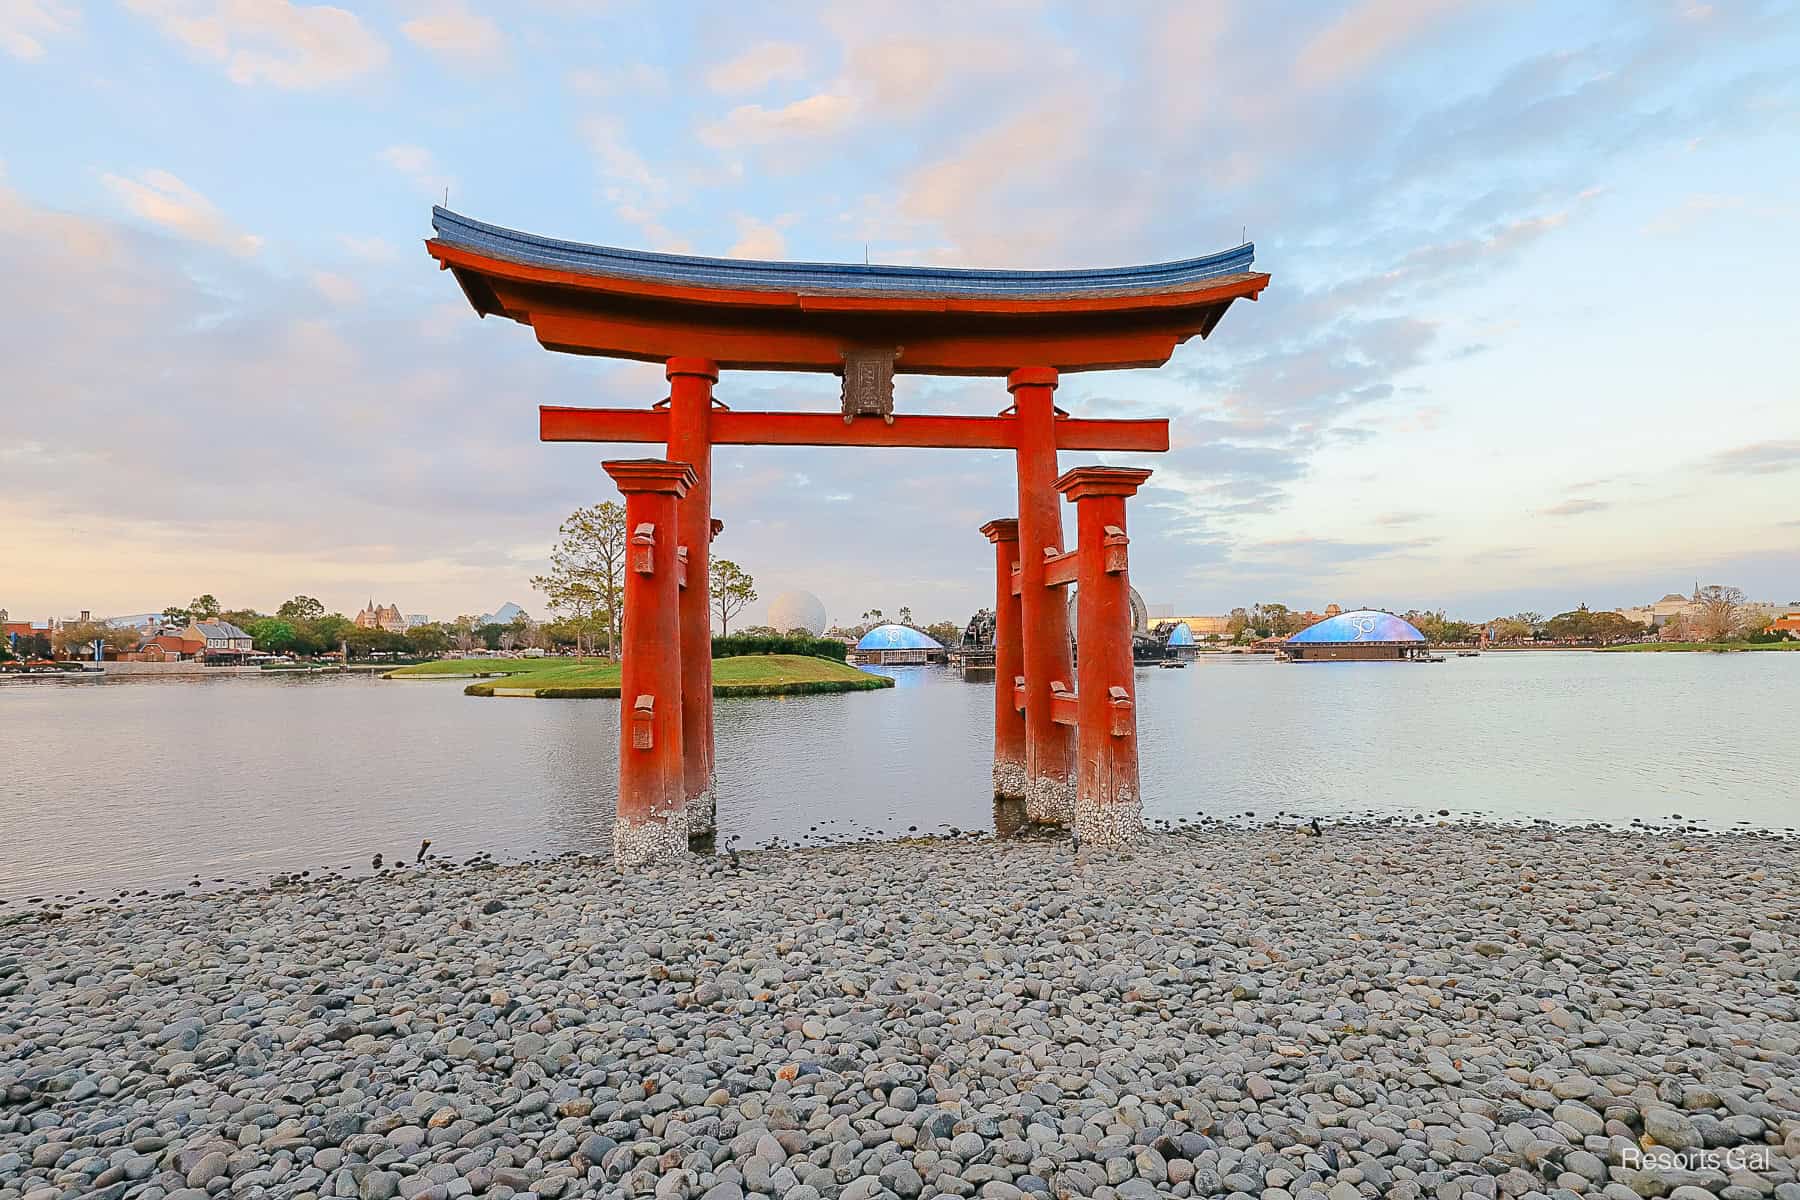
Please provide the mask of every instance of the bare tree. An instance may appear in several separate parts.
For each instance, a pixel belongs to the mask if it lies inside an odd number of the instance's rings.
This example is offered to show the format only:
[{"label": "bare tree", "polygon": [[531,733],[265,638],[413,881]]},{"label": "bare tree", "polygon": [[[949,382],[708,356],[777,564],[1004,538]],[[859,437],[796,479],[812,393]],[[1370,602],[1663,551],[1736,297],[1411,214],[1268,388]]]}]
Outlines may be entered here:
[{"label": "bare tree", "polygon": [[552,552],[550,573],[532,578],[533,586],[544,593],[552,610],[575,621],[578,626],[598,626],[606,632],[608,656],[616,655],[623,605],[622,593],[627,537],[624,507],[615,501],[608,501],[575,511],[559,527],[560,540]]},{"label": "bare tree", "polygon": [[730,559],[714,558],[709,567],[709,584],[712,606],[720,620],[722,634],[729,634],[729,621],[757,598],[753,578]]},{"label": "bare tree", "polygon": [[1691,601],[1691,623],[1693,631],[1699,640],[1709,642],[1729,641],[1742,634],[1751,614],[1745,604],[1744,592],[1739,588],[1719,585],[1696,588]]}]

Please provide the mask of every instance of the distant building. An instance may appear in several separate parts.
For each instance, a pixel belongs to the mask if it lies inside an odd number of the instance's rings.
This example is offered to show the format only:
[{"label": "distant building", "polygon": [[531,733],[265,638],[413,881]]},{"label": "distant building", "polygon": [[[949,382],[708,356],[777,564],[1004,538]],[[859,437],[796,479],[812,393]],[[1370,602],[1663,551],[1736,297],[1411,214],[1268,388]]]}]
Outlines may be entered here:
[{"label": "distant building", "polygon": [[253,636],[232,623],[221,620],[193,621],[181,634],[185,644],[198,640],[202,643],[202,654],[207,657],[245,655],[253,652]]},{"label": "distant building", "polygon": [[1173,616],[1169,618],[1185,626],[1193,638],[1202,639],[1213,637],[1221,638],[1230,636],[1230,615],[1210,616],[1205,614],[1195,616]]},{"label": "distant building", "polygon": [[392,633],[404,633],[407,627],[407,619],[400,611],[396,605],[376,606],[371,598],[365,609],[359,612],[353,621],[358,628],[379,629]]},{"label": "distant building", "polygon": [[868,631],[850,652],[850,656],[855,662],[882,665],[922,664],[945,659],[946,651],[942,644],[920,631],[904,625],[884,624]]},{"label": "distant building", "polygon": [[146,635],[129,651],[120,655],[122,661],[159,662],[187,661],[205,657],[206,639],[196,631],[191,635],[181,630],[164,629]]},{"label": "distant building", "polygon": [[431,623],[431,618],[426,614],[415,613],[413,614],[407,614],[405,618],[405,625],[408,630]]},{"label": "distant building", "polygon": [[1425,636],[1408,621],[1393,614],[1374,610],[1359,610],[1330,616],[1285,639],[1279,649],[1292,661],[1405,661],[1425,656],[1428,648]]},{"label": "distant building", "polygon": [[514,603],[506,602],[492,613],[483,615],[478,624],[499,624],[504,625],[512,623],[516,619],[525,615],[524,610]]},{"label": "distant building", "polygon": [[1770,632],[1784,635],[1790,639],[1800,639],[1800,609],[1786,611],[1768,626]]}]

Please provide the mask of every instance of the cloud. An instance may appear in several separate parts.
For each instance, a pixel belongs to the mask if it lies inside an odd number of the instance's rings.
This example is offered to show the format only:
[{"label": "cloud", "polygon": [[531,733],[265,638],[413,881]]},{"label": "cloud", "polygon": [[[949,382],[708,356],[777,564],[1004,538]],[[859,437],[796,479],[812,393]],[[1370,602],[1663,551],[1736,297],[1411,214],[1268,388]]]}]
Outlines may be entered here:
[{"label": "cloud", "polygon": [[1422,512],[1391,512],[1380,515],[1375,518],[1375,523],[1385,526],[1398,526],[1416,523],[1427,518],[1429,514]]},{"label": "cloud", "polygon": [[737,222],[739,238],[727,252],[727,257],[758,259],[781,259],[786,251],[785,236],[776,225],[750,218],[738,217]]},{"label": "cloud", "polygon": [[1344,13],[1335,23],[1313,36],[1300,51],[1294,63],[1295,78],[1303,86],[1312,88],[1327,87],[1366,70],[1369,65],[1406,41],[1417,37],[1433,22],[1462,6],[1459,0],[1363,0]]},{"label": "cloud", "polygon": [[1546,516],[1565,517],[1581,515],[1604,510],[1612,507],[1611,502],[1579,497],[1574,497],[1541,510]]},{"label": "cloud", "polygon": [[436,200],[441,199],[446,189],[454,184],[454,178],[442,170],[430,150],[414,144],[395,144],[384,149],[379,156],[386,165],[410,179],[421,190]]},{"label": "cloud", "polygon": [[243,232],[231,224],[207,198],[167,170],[144,170],[135,180],[108,173],[101,180],[134,214],[184,238],[225,249],[239,256],[253,255],[262,247],[263,238]]},{"label": "cloud", "polygon": [[324,298],[336,307],[348,307],[361,303],[363,297],[360,285],[350,277],[330,271],[316,271],[310,276],[314,286]]},{"label": "cloud", "polygon": [[753,103],[734,108],[721,119],[703,126],[698,133],[702,141],[714,148],[732,150],[763,146],[778,142],[814,140],[835,135],[848,128],[857,110],[856,101],[849,95],[831,92],[821,92],[771,110]]},{"label": "cloud", "polygon": [[80,16],[75,8],[58,0],[0,0],[0,50],[20,60],[30,61],[43,58],[47,51],[45,42],[68,34]]},{"label": "cloud", "polygon": [[791,42],[763,41],[751,46],[735,57],[714,66],[706,74],[706,83],[716,92],[732,94],[756,91],[776,81],[797,79],[805,75],[806,55],[803,47]]},{"label": "cloud", "polygon": [[1800,468],[1800,440],[1771,440],[1746,445],[1718,452],[1706,460],[1706,465],[1716,472],[1735,474],[1770,474]]},{"label": "cloud", "polygon": [[451,0],[440,4],[432,11],[401,24],[401,32],[413,43],[446,59],[466,66],[489,67],[497,65],[507,57],[507,39],[498,26],[485,16],[473,12],[462,3]]},{"label": "cloud", "polygon": [[283,89],[311,89],[342,83],[382,67],[389,57],[385,42],[365,28],[354,13],[328,5],[299,5],[286,0],[125,0],[128,7],[153,21],[163,32],[203,58],[222,64],[231,80],[241,85],[267,83]]}]

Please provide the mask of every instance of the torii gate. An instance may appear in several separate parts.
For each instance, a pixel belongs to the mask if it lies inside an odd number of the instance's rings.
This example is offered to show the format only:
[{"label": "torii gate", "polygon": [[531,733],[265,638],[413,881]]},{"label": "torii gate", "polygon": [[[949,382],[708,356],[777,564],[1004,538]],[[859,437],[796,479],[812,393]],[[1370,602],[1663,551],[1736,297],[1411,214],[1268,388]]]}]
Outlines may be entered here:
[{"label": "torii gate", "polygon": [[[711,831],[715,814],[708,566],[711,540],[723,527],[710,514],[711,448],[716,445],[894,446],[1011,449],[1017,460],[1018,513],[981,527],[996,549],[995,797],[1023,801],[1031,821],[1066,823],[1096,845],[1125,843],[1141,832],[1124,503],[1151,473],[1143,469],[1085,467],[1058,474],[1059,450],[1159,452],[1169,449],[1168,421],[1071,418],[1052,403],[1060,372],[1159,366],[1189,337],[1209,335],[1234,299],[1259,297],[1270,277],[1254,270],[1251,244],[1204,257],[1137,267],[1050,272],[768,262],[660,254],[562,241],[500,228],[434,206],[429,253],[455,275],[473,309],[530,325],[548,350],[664,363],[671,395],[648,409],[540,408],[541,440],[663,445],[667,458],[603,463],[624,495],[631,544],[626,576],[616,857],[622,867],[639,866],[687,852],[689,837]],[[821,372],[844,376],[842,413],[735,412],[711,397],[721,369]],[[1005,377],[1014,403],[997,417],[896,415],[891,380],[896,373]],[[1058,491],[1077,507],[1077,548],[1065,550]],[[1076,671],[1063,587],[1077,584]]]}]

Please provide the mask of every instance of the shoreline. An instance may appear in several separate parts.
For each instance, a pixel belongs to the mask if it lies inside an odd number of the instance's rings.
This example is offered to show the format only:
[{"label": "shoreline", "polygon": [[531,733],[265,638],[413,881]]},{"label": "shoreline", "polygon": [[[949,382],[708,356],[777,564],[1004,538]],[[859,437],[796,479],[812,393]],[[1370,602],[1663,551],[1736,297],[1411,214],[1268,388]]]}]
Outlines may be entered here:
[{"label": "shoreline", "polygon": [[1800,843],[1780,834],[1369,822],[1328,826],[1321,840],[1269,825],[1162,832],[1134,853],[1073,852],[1064,838],[968,838],[751,852],[625,877],[591,858],[344,879],[139,902],[136,908],[0,928],[0,1194],[202,1196],[212,1179],[272,1195],[634,1194],[810,1197],[1268,1195],[1331,1197],[1634,1191],[1800,1186],[1800,1027],[1795,889]]}]

